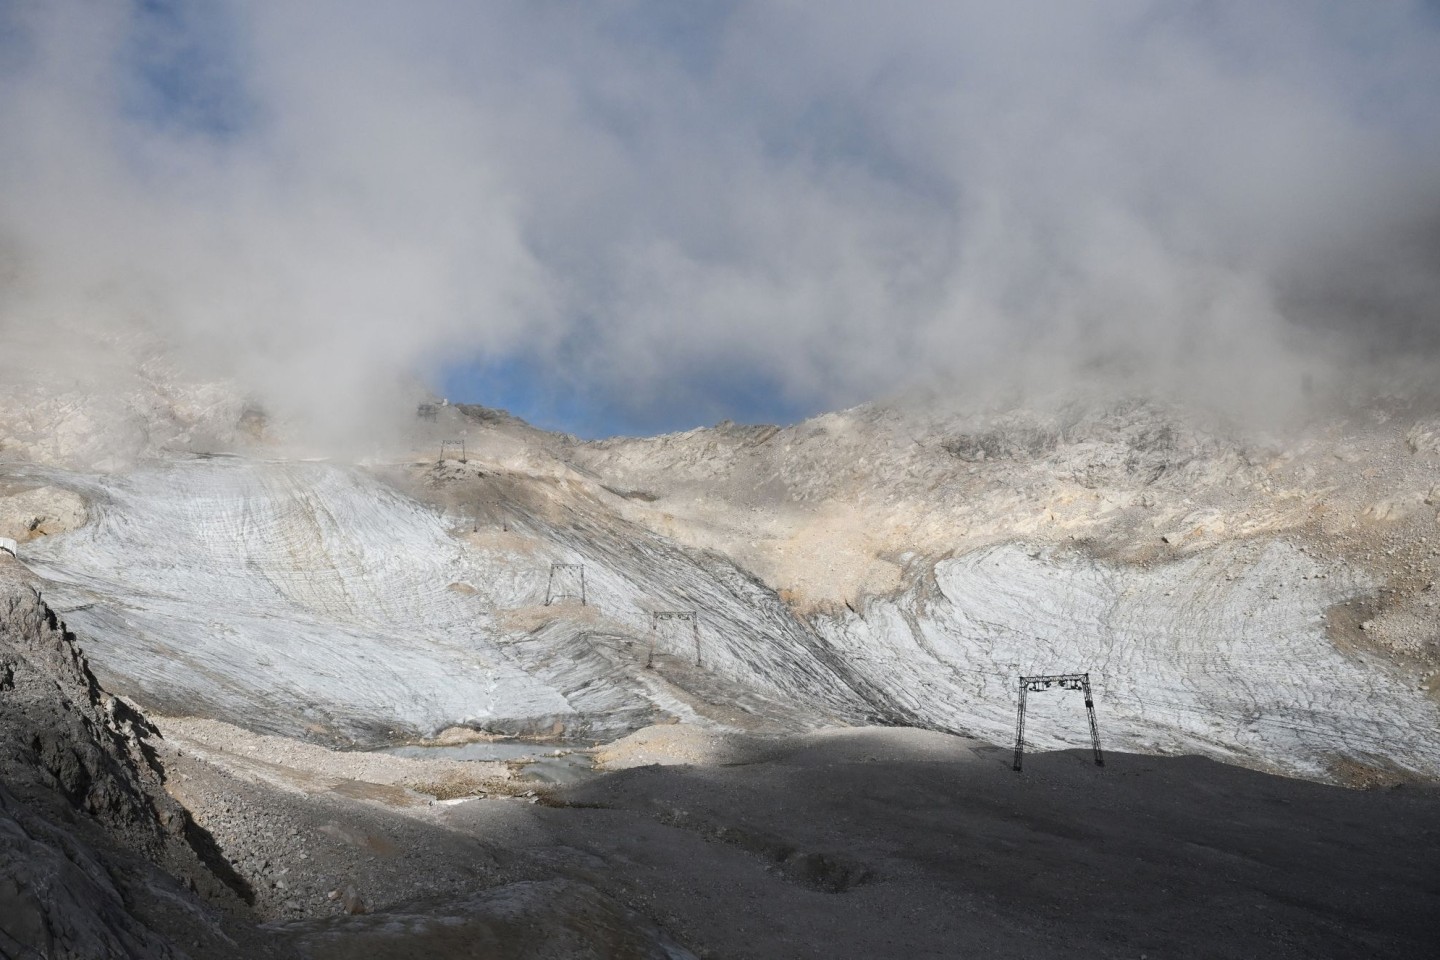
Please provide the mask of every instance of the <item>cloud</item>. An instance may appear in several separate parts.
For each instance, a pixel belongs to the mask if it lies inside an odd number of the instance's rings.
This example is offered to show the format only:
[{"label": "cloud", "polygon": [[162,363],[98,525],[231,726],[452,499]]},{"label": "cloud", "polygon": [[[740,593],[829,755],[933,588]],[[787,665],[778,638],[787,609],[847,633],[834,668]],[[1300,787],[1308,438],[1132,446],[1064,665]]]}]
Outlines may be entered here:
[{"label": "cloud", "polygon": [[0,5],[0,250],[7,268],[0,322],[12,331],[67,319],[101,327],[140,322],[210,369],[236,375],[279,407],[358,417],[394,400],[390,384],[455,363],[514,360],[626,422],[671,422],[713,411],[715,383],[765,383],[785,409],[854,402],[920,380],[951,383],[1004,372],[1045,379],[1102,362],[1229,396],[1355,354],[1434,353],[1440,288],[1440,14],[1425,2],[1373,5],[1213,2],[742,2],[224,2],[200,3],[48,1]]}]

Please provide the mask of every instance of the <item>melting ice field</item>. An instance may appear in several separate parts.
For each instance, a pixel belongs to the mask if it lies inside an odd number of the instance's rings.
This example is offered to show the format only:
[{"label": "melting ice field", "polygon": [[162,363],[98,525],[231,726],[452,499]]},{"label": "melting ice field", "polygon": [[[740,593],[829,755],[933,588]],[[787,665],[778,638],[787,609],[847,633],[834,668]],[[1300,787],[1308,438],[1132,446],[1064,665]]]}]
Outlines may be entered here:
[{"label": "melting ice field", "polygon": [[[533,717],[567,711],[565,699],[510,662],[494,645],[493,605],[525,602],[524,587],[503,568],[480,570],[450,536],[443,517],[384,488],[360,473],[304,464],[276,465],[217,459],[92,481],[84,492],[98,504],[98,518],[84,529],[45,545],[46,574],[66,584],[61,603],[76,606],[66,617],[88,640],[101,667],[163,706],[258,718],[292,718],[319,729],[331,724],[429,730],[451,723],[481,723],[497,717]],[[464,580],[485,588],[483,599],[462,595],[448,587]]]},{"label": "melting ice field", "polygon": [[[627,727],[646,721],[657,710],[688,712],[640,662],[649,608],[704,604],[710,616],[709,669],[838,718],[857,709],[845,683],[802,647],[813,638],[750,581],[705,568],[664,543],[610,543],[546,527],[535,517],[533,548],[506,551],[469,545],[458,533],[456,519],[400,495],[362,471],[309,463],[272,463],[225,458],[193,461],[108,478],[53,476],[85,493],[97,516],[86,528],[36,546],[30,561],[55,584],[49,590],[111,684],[163,709],[208,714],[279,733],[335,729],[365,739],[432,734],[455,724],[539,732],[558,722]],[[506,624],[506,613],[542,611],[550,563],[585,562],[592,608],[546,608],[538,630]]]},{"label": "melting ice field", "polygon": [[[44,470],[47,481],[76,488],[92,502],[92,522],[79,530],[28,545],[27,558],[110,685],[165,710],[208,715],[279,733],[335,731],[366,741],[431,734],[456,724],[525,733],[554,725],[609,734],[669,715],[704,723],[704,701],[728,703],[804,726],[881,718],[975,735],[1007,746],[1012,735],[1017,675],[1089,671],[1095,687],[1102,742],[1107,748],[1206,753],[1314,774],[1342,755],[1440,775],[1440,721],[1434,704],[1377,663],[1337,650],[1325,635],[1324,611],[1369,587],[1282,541],[1232,543],[1151,569],[1107,564],[1075,552],[1040,552],[1011,543],[940,561],[927,579],[898,596],[870,599],[853,613],[802,620],[743,572],[612,518],[587,516],[583,527],[518,513],[513,522],[525,549],[468,540],[442,512],[407,498],[358,468],[224,458],[182,462],[109,478]],[[667,678],[643,668],[650,609],[701,608],[705,665]],[[1031,697],[1027,738],[1033,749],[1087,744],[1083,703],[1059,691]],[[592,609],[542,608],[551,562],[585,563]]]},{"label": "melting ice field", "polygon": [[[1013,727],[1016,676],[1087,670],[1095,687],[1103,740],[1148,752],[1201,752],[1232,758],[1254,757],[1297,772],[1322,774],[1327,763],[1341,757],[1394,762],[1432,774],[1440,771],[1440,726],[1435,705],[1372,658],[1339,652],[1325,634],[1324,611],[1364,589],[1350,574],[1329,569],[1292,545],[1275,540],[1267,543],[1234,543],[1151,569],[1112,566],[1072,554],[1046,555],[1008,544],[939,563],[932,593],[917,591],[871,605],[865,615],[822,625],[834,645],[853,652],[856,666],[889,699],[916,711],[938,725],[961,726],[1003,743]],[[1064,743],[1079,747],[1088,741],[1079,695],[1054,692],[1030,696],[1027,740],[1054,745],[1044,731],[1063,731]]]}]

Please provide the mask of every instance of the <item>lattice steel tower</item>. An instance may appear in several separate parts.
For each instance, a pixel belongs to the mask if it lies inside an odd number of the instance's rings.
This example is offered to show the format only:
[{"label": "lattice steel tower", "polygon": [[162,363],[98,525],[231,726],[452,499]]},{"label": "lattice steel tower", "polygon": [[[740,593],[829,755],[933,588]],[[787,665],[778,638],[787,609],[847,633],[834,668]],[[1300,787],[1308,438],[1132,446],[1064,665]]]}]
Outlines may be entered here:
[{"label": "lattice steel tower", "polygon": [[690,610],[688,611],[652,611],[651,616],[651,642],[645,665],[647,669],[653,668],[654,657],[658,640],[659,624],[663,621],[671,621],[690,622],[695,654],[695,663],[697,667],[702,665],[700,633],[698,627],[698,611]]}]

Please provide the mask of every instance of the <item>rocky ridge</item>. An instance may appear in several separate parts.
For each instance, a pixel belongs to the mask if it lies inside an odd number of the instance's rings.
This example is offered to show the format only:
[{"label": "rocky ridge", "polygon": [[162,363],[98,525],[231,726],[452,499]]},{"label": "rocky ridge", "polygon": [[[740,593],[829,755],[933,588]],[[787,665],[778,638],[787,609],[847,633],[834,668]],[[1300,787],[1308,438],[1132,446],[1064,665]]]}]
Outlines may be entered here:
[{"label": "rocky ridge", "polygon": [[235,918],[243,913],[247,887],[218,855],[212,839],[165,790],[165,773],[155,754],[158,733],[133,706],[102,691],[70,635],[14,560],[0,554],[0,845],[0,946],[7,956],[60,958],[217,956],[258,956],[268,952]]}]

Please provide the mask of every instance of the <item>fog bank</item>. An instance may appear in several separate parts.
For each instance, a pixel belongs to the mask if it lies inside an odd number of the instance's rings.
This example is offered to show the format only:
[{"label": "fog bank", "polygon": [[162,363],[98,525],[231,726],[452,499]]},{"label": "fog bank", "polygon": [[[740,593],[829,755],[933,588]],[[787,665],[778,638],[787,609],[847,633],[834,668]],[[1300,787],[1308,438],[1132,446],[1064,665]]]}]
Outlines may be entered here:
[{"label": "fog bank", "polygon": [[19,2],[0,3],[0,320],[10,372],[60,360],[75,377],[91,377],[116,344],[161,344],[199,375],[231,377],[275,409],[344,432],[413,396],[415,380],[456,366],[521,364],[552,389],[587,399],[600,423],[666,423],[714,414],[716,383],[757,383],[739,414],[847,404],[916,384],[1044,384],[1096,369],[1239,406],[1293,403],[1352,368],[1430,362],[1440,342],[1440,15],[1433,4],[957,2],[835,3],[493,2]]}]

